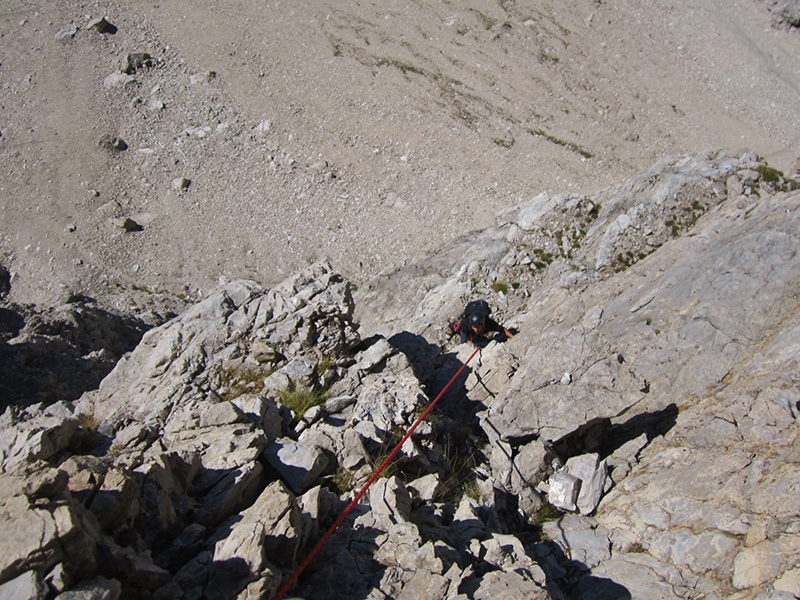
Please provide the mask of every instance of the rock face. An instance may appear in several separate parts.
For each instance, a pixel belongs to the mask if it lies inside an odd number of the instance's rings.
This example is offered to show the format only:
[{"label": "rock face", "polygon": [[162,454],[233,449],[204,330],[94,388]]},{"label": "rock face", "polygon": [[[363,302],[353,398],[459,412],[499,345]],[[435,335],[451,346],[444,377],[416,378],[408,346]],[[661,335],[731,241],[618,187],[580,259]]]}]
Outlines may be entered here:
[{"label": "rock face", "polygon": [[[412,268],[396,271],[357,293],[324,261],[267,290],[250,281],[233,281],[170,321],[149,330],[93,391],[36,404],[12,402],[0,419],[0,597],[270,598],[418,417],[472,354],[472,346],[449,346],[441,330],[469,297],[487,295],[499,319],[520,329],[512,341],[486,343],[299,579],[294,595],[311,598],[785,598],[800,596],[798,516],[798,405],[800,192],[751,154],[717,151],[663,161],[635,179],[591,197],[542,195],[498,217],[498,224]],[[25,324],[23,318],[3,340],[3,352]]]}]

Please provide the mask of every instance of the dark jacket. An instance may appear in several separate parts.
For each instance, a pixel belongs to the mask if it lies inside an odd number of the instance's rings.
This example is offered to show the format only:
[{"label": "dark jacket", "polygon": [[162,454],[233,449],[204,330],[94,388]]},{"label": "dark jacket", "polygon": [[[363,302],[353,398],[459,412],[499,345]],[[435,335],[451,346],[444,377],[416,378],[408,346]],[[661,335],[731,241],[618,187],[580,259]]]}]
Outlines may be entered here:
[{"label": "dark jacket", "polygon": [[459,320],[452,323],[448,326],[448,334],[452,335],[458,333],[460,338],[460,342],[463,343],[481,338],[489,338],[491,333],[505,335],[505,328],[490,317],[486,317],[484,321],[484,329],[480,334],[476,334],[469,326],[469,315],[465,315]]}]

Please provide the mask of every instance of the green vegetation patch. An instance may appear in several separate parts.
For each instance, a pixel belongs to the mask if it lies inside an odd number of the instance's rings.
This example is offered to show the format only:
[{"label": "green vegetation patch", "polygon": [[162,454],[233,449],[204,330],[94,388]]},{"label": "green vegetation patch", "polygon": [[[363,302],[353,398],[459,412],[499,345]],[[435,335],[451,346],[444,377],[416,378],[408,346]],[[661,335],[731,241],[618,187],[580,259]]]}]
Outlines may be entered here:
[{"label": "green vegetation patch", "polygon": [[783,172],[766,164],[762,164],[757,168],[762,182],[767,184],[776,191],[781,192],[788,192],[800,189],[800,182],[785,176]]},{"label": "green vegetation patch", "polygon": [[287,389],[283,390],[278,394],[280,402],[292,410],[298,419],[302,417],[309,408],[323,404],[327,398],[327,390],[323,389],[312,390],[292,383]]},{"label": "green vegetation patch", "polygon": [[561,517],[563,513],[553,505],[545,502],[535,515],[535,521],[539,524],[556,520]]},{"label": "green vegetation patch", "polygon": [[349,492],[353,490],[356,482],[353,474],[345,468],[340,466],[336,471],[331,478],[331,484],[333,485],[335,492],[341,495]]},{"label": "green vegetation patch", "polygon": [[493,282],[490,287],[494,292],[499,293],[506,295],[508,294],[509,287],[507,283],[498,280]]},{"label": "green vegetation patch", "polygon": [[458,504],[462,497],[466,496],[480,502],[481,494],[475,469],[478,463],[478,455],[482,453],[479,448],[475,448],[470,451],[462,446],[461,448],[448,436],[444,447],[446,460],[449,465],[449,470],[442,480],[443,484],[441,494],[443,501]]}]

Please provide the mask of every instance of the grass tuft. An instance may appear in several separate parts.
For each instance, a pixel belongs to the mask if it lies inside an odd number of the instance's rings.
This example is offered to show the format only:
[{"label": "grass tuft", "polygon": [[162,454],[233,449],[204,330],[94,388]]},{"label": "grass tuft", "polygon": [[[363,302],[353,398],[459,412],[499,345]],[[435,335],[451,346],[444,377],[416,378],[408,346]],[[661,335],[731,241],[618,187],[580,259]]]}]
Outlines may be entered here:
[{"label": "grass tuft", "polygon": [[340,495],[352,491],[355,485],[355,477],[350,471],[343,467],[339,467],[333,475],[331,480],[336,492]]},{"label": "grass tuft", "polygon": [[78,418],[80,426],[87,431],[91,432],[95,432],[100,424],[96,420],[93,412],[88,413],[82,413],[78,415]]},{"label": "grass tuft", "polygon": [[507,296],[509,287],[507,283],[500,281],[494,281],[490,286],[493,291],[497,293],[501,293]]},{"label": "grass tuft", "polygon": [[263,389],[265,377],[271,373],[271,369],[266,369],[254,366],[238,366],[240,367],[226,369],[220,373],[221,383],[224,390],[220,395],[223,401],[230,401],[238,397],[248,393],[258,393]]},{"label": "grass tuft", "polygon": [[311,390],[303,386],[298,386],[292,383],[289,387],[278,394],[281,403],[292,410],[299,420],[309,408],[323,404],[327,396],[327,390]]},{"label": "grass tuft", "polygon": [[561,517],[562,514],[560,510],[548,503],[544,503],[542,507],[536,512],[535,519],[538,524],[556,520]]}]

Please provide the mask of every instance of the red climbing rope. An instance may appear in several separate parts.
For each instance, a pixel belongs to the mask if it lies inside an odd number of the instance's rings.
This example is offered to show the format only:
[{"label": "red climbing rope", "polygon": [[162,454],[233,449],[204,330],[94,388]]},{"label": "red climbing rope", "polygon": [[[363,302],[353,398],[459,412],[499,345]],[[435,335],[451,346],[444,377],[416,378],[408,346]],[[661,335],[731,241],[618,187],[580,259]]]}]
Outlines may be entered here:
[{"label": "red climbing rope", "polygon": [[417,419],[399,442],[374,472],[366,483],[344,510],[333,524],[320,539],[287,581],[281,587],[272,600],[282,600],[287,592],[296,582],[300,575],[310,563],[341,524],[381,473],[388,465],[417,427],[427,416],[451,385],[460,375],[469,363],[480,350],[477,346],[474,351],[430,404]]}]

